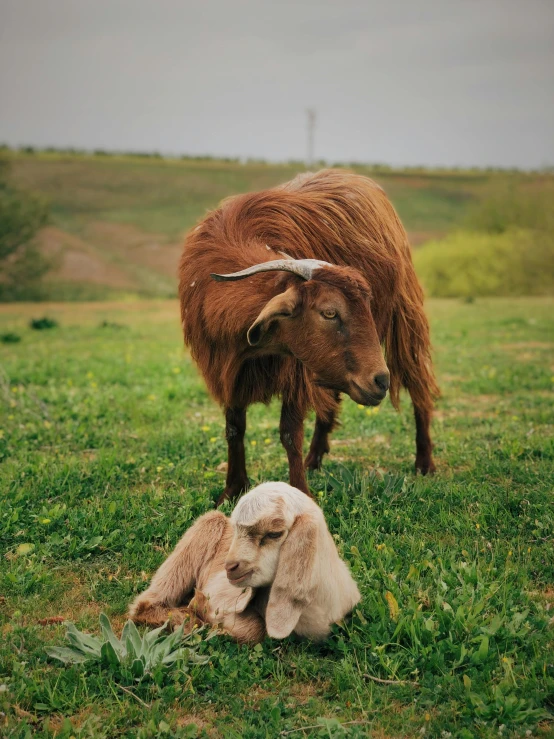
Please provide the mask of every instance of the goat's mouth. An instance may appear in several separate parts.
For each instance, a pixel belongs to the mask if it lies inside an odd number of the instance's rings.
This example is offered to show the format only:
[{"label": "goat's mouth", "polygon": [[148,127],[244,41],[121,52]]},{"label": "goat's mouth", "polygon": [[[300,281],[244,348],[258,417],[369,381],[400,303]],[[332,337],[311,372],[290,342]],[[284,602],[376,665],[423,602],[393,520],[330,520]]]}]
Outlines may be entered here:
[{"label": "goat's mouth", "polygon": [[386,396],[386,389],[384,392],[380,391],[377,392],[365,390],[353,380],[347,394],[355,401],[355,402],[365,406],[375,407],[379,405]]},{"label": "goat's mouth", "polygon": [[229,581],[232,585],[238,585],[242,583],[243,581],[253,573],[253,569],[252,569],[237,577],[231,577],[228,573],[227,577]]}]

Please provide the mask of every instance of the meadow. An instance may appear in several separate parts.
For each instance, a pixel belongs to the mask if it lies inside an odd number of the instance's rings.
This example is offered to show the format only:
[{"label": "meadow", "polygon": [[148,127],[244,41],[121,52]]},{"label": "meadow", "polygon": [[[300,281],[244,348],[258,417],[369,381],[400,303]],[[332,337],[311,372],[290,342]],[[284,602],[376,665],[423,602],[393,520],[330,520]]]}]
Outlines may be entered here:
[{"label": "meadow", "polygon": [[[363,594],[361,606],[320,645],[293,638],[240,647],[223,636],[200,635],[196,649],[208,659],[204,664],[180,664],[139,681],[105,663],[64,667],[47,656],[46,647],[64,644],[63,618],[97,634],[99,613],[107,614],[119,635],[127,607],[194,518],[213,507],[225,479],[218,467],[226,458],[222,416],[183,349],[176,301],[0,305],[0,334],[19,335],[20,342],[0,343],[0,713],[0,734],[4,737],[245,737],[505,737],[554,735],[554,550],[554,302],[553,298],[482,299],[472,301],[430,300],[428,304],[441,391],[433,428],[438,473],[430,479],[413,476],[414,428],[408,397],[397,414],[386,400],[377,412],[344,400],[341,423],[322,471],[310,474],[310,485]],[[248,467],[252,482],[286,478],[287,469],[278,434],[278,405],[252,407],[247,422]],[[45,314],[59,322],[57,327],[32,331],[28,322]],[[57,217],[73,228],[81,228],[78,214],[58,205]],[[114,191],[120,214],[129,213]],[[149,188],[140,182],[148,206]],[[175,215],[175,230],[186,225]]]}]

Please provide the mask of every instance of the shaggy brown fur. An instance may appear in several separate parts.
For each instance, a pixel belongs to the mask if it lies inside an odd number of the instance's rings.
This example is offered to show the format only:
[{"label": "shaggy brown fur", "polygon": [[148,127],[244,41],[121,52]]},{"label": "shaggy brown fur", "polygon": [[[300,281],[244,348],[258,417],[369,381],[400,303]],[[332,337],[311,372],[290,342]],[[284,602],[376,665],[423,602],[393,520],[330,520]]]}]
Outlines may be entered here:
[{"label": "shaggy brown fur", "polygon": [[[407,235],[395,211],[382,189],[367,177],[336,170],[326,170],[301,176],[279,188],[228,198],[188,234],[180,264],[180,299],[184,338],[207,383],[210,392],[225,407],[229,453],[227,487],[221,499],[235,496],[247,486],[243,441],[247,406],[255,402],[268,403],[275,394],[282,398],[281,437],[288,454],[291,484],[308,492],[302,461],[303,420],[309,407],[316,410],[316,427],[306,466],[316,468],[328,447],[328,433],[334,428],[340,392],[347,392],[360,403],[343,378],[364,376],[365,387],[369,387],[379,372],[386,371],[379,344],[383,344],[390,377],[390,394],[393,405],[398,409],[400,387],[406,387],[413,401],[416,423],[416,469],[424,473],[434,471],[429,430],[434,398],[439,393],[432,369],[428,323],[423,308],[423,294],[414,270]],[[318,269],[308,282],[285,272],[260,273],[238,282],[216,283],[210,273],[233,273],[256,264],[282,258],[282,251],[294,259],[316,258],[337,266]],[[315,321],[327,299],[345,315],[344,323],[335,335]],[[247,332],[254,324],[261,327],[263,339],[257,346],[248,345]]]}]

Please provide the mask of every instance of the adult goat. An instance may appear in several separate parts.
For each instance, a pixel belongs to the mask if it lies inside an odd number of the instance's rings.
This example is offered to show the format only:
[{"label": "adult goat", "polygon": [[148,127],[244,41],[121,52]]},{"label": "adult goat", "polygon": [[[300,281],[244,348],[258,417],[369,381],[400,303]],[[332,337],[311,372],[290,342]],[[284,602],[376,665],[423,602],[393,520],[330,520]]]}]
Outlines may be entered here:
[{"label": "adult goat", "polygon": [[244,447],[247,407],[254,402],[268,403],[276,394],[282,398],[280,437],[289,458],[290,484],[309,494],[302,458],[303,422],[309,408],[316,409],[315,431],[305,466],[316,470],[329,447],[328,436],[334,427],[342,391],[358,403],[377,406],[389,388],[393,405],[398,408],[400,387],[406,387],[413,401],[416,427],[416,469],[424,474],[435,471],[429,430],[434,398],[438,393],[431,362],[428,322],[423,309],[423,294],[414,270],[407,235],[390,201],[378,185],[364,176],[336,170],[324,170],[314,174],[304,174],[279,187],[226,199],[187,235],[179,269],[179,290],[184,338],[212,394],[225,408],[228,465],[226,487],[218,502],[235,497],[248,487]]}]

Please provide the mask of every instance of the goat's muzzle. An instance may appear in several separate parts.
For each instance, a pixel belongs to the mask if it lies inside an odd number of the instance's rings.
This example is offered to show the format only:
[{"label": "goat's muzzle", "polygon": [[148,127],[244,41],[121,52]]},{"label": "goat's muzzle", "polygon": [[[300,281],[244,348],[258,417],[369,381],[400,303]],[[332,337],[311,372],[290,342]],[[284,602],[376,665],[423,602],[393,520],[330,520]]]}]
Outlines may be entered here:
[{"label": "goat's muzzle", "polygon": [[377,406],[385,397],[390,385],[390,376],[388,371],[375,374],[369,384],[358,378],[352,378],[350,382],[348,393],[353,400],[358,403],[367,406]]},{"label": "goat's muzzle", "polygon": [[224,563],[228,579],[231,584],[238,585],[248,576],[252,574],[253,570],[251,569],[245,569],[245,564],[239,561],[228,561]]}]

